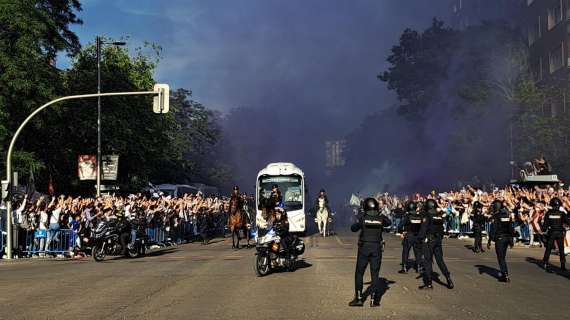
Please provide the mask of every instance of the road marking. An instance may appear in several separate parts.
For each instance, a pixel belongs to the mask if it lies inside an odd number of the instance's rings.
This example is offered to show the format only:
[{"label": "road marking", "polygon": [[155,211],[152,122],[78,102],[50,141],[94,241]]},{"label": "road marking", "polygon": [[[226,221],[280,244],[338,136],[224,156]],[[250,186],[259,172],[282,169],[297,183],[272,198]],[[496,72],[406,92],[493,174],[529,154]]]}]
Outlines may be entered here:
[{"label": "road marking", "polygon": [[337,236],[339,235],[334,235],[334,237],[338,244],[342,246],[346,245],[348,244],[346,244],[340,239],[341,238]]}]

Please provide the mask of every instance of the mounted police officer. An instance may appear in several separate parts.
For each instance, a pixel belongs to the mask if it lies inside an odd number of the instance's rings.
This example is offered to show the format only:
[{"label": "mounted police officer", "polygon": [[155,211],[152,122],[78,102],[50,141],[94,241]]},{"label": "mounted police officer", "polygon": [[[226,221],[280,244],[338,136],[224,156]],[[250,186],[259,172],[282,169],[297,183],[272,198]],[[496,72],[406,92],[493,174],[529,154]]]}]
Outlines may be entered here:
[{"label": "mounted police officer", "polygon": [[561,268],[562,272],[566,270],[565,264],[564,243],[564,225],[568,225],[568,218],[565,212],[561,211],[562,204],[561,199],[554,197],[550,202],[551,209],[546,213],[542,227],[542,230],[546,233],[547,239],[546,247],[543,261],[544,267],[547,272],[550,272],[549,263],[549,259],[554,243],[557,243],[560,258]]},{"label": "mounted police officer", "polygon": [[371,289],[372,298],[371,299],[371,306],[375,307],[380,305],[380,281],[379,274],[382,256],[382,233],[384,227],[389,227],[391,223],[387,216],[379,214],[379,203],[373,198],[366,198],[363,203],[363,214],[359,215],[357,220],[351,227],[351,231],[356,232],[360,230],[357,259],[355,274],[355,296],[348,306],[363,306],[364,301],[363,292],[363,278],[367,265],[370,264],[371,280],[372,284]]},{"label": "mounted police officer", "polygon": [[432,265],[434,256],[440,269],[447,281],[447,287],[451,290],[454,286],[451,277],[446,265],[443,257],[442,242],[444,231],[444,218],[441,212],[438,212],[436,200],[431,199],[427,199],[424,205],[424,210],[421,227],[418,236],[418,241],[422,242],[423,260],[423,286],[418,287],[421,289],[433,289],[432,284]]},{"label": "mounted police officer", "polygon": [[503,205],[502,200],[494,200],[491,205],[493,226],[486,248],[490,249],[491,241],[495,241],[495,249],[500,269],[501,275],[498,281],[505,282],[510,282],[506,260],[507,248],[514,246],[514,236],[515,234],[513,221],[511,215]]},{"label": "mounted police officer", "polygon": [[417,241],[417,237],[421,227],[421,215],[417,211],[417,205],[414,201],[410,201],[406,207],[406,214],[401,222],[401,226],[403,238],[402,245],[402,261],[401,265],[402,267],[399,273],[405,274],[408,270],[408,264],[410,249],[413,249],[415,260],[415,266],[416,272],[421,262],[421,254],[420,247]]}]

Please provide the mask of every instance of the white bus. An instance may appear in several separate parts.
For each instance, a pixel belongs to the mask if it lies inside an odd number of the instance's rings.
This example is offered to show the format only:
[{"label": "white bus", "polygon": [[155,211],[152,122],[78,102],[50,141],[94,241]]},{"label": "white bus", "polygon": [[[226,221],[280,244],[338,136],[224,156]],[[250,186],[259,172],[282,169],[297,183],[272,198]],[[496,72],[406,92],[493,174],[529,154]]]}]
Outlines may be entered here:
[{"label": "white bus", "polygon": [[305,179],[303,171],[292,163],[270,163],[258,173],[256,183],[256,198],[257,214],[256,219],[258,226],[263,227],[264,222],[261,216],[262,200],[270,197],[272,187],[274,184],[278,185],[282,194],[284,206],[288,216],[290,232],[301,233],[305,232],[306,223],[305,222]]}]

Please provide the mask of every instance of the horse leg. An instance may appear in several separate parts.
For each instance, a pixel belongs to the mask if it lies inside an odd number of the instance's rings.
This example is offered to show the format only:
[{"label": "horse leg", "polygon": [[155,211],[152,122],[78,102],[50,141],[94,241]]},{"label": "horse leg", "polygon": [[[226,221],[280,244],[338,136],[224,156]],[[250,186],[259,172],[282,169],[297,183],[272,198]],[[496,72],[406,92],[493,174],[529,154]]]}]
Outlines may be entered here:
[{"label": "horse leg", "polygon": [[240,236],[239,232],[241,229],[242,228],[237,228],[235,229],[236,231],[237,244],[236,248],[239,249],[240,247],[239,243],[240,241]]},{"label": "horse leg", "polygon": [[232,237],[232,248],[235,248],[235,231],[234,233],[235,229],[234,228],[230,228]]}]

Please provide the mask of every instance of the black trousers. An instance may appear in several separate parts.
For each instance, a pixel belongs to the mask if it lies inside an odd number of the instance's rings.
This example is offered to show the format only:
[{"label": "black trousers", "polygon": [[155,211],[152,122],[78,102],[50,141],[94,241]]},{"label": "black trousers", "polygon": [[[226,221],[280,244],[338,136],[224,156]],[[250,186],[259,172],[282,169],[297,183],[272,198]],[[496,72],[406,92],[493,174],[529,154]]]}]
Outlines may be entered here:
[{"label": "black trousers", "polygon": [[421,262],[421,254],[420,249],[417,242],[417,236],[413,234],[407,234],[404,238],[402,242],[403,249],[402,252],[402,267],[407,268],[409,261],[409,257],[410,249],[413,249],[415,259],[415,263],[419,265]]},{"label": "black trousers", "polygon": [[482,231],[477,229],[475,229],[473,230],[474,242],[474,251],[481,251],[483,250],[482,243]]},{"label": "black trousers", "polygon": [[376,293],[380,287],[380,280],[379,275],[381,264],[382,255],[381,250],[381,245],[377,243],[363,243],[359,246],[358,250],[356,267],[355,274],[355,288],[358,292],[363,290],[363,277],[368,264],[370,264],[371,281],[372,283],[371,292]]},{"label": "black trousers", "polygon": [[424,284],[428,285],[432,283],[432,276],[433,271],[432,266],[434,257],[439,268],[443,275],[447,278],[450,274],[445,263],[443,255],[442,244],[442,237],[436,237],[423,244],[423,259],[424,269],[423,278]]},{"label": "black trousers", "polygon": [[555,232],[548,234],[546,242],[546,248],[543,260],[546,263],[548,263],[551,252],[554,246],[555,241],[557,243],[560,259],[561,264],[565,264],[566,261],[564,253],[564,233],[562,232],[558,232],[554,233]]},{"label": "black trousers", "polygon": [[495,242],[495,250],[500,270],[500,271],[503,276],[508,275],[508,269],[506,261],[507,250],[512,240],[512,238],[508,237],[504,237],[502,238],[498,238]]}]

